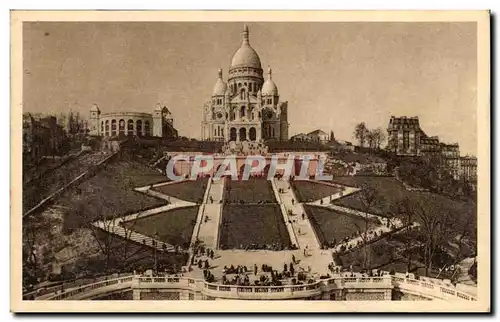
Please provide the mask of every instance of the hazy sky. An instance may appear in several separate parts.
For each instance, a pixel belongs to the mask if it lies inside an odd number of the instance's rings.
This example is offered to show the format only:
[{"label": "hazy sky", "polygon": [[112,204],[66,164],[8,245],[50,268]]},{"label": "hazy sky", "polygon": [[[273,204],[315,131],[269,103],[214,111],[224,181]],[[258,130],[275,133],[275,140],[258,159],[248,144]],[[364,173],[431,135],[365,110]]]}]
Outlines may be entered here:
[{"label": "hazy sky", "polygon": [[[251,45],[259,55],[265,71],[270,64],[273,69],[273,79],[278,87],[281,101],[289,101],[290,135],[320,128],[326,131],[334,130],[336,138],[353,141],[352,132],[356,123],[365,121],[369,127],[382,127],[385,131],[390,116],[419,116],[422,129],[429,135],[438,135],[443,142],[459,142],[462,154],[476,154],[477,136],[476,113],[477,62],[476,23],[301,23],[249,23]],[[23,48],[24,62],[24,111],[47,112],[78,111],[86,116],[92,104],[97,103],[102,112],[123,111],[151,112],[158,102],[167,105],[174,115],[174,123],[183,136],[200,137],[203,102],[210,100],[218,69],[222,68],[226,79],[231,58],[240,45],[243,23],[134,22],[112,23],[41,22],[25,23]]]}]

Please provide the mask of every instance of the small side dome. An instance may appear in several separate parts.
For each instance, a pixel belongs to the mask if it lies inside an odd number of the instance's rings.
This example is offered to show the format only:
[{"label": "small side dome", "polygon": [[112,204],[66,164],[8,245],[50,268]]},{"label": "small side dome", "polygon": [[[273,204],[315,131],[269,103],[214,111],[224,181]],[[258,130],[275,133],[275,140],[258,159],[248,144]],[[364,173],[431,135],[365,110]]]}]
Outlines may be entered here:
[{"label": "small side dome", "polygon": [[215,96],[224,95],[227,89],[227,84],[223,81],[222,74],[222,69],[219,69],[218,76],[218,78],[214,87],[212,96]]},{"label": "small side dome", "polygon": [[270,65],[268,68],[268,78],[264,83],[262,87],[262,95],[266,96],[278,96],[278,90],[276,85],[272,79],[272,71]]}]

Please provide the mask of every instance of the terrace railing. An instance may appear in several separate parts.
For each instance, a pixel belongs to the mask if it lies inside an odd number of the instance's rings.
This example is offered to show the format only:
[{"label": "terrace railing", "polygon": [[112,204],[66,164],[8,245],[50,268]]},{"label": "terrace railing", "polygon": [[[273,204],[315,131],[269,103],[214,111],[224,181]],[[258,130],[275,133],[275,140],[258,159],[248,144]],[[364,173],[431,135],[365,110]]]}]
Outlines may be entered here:
[{"label": "terrace railing", "polygon": [[392,278],[392,284],[398,288],[402,291],[418,295],[425,297],[429,297],[438,299],[451,300],[460,300],[475,301],[478,299],[476,297],[461,291],[454,289],[454,287],[447,285],[443,283],[438,283],[431,280],[419,280],[394,276]]},{"label": "terrace railing", "polygon": [[223,285],[204,282],[202,292],[203,293],[208,296],[219,298],[246,299],[271,299],[304,298],[320,295],[322,292],[322,285],[320,281],[314,283],[302,285],[267,286],[250,286],[228,285]]},{"label": "terrace railing", "polygon": [[301,285],[267,286],[254,286],[226,285],[214,283],[209,283],[200,279],[196,279],[185,277],[165,276],[161,277],[155,276],[130,276],[106,280],[71,289],[44,299],[51,300],[61,300],[79,298],[88,298],[112,291],[129,288],[138,289],[169,288],[191,290],[197,290],[208,296],[218,298],[251,299],[271,299],[304,298],[316,296],[328,290],[346,288],[351,289],[376,288],[387,289],[395,287],[404,292],[421,296],[427,298],[454,301],[458,300],[477,301],[476,297],[456,289],[443,283],[427,280],[420,280],[388,275],[377,277],[344,277],[338,276]]},{"label": "terrace railing", "polygon": [[[76,296],[91,292],[100,294],[109,292],[111,289],[116,290],[114,289],[129,288],[135,276],[131,275],[130,276],[112,279],[107,280],[95,283],[88,284],[77,288],[70,289],[50,297],[46,300],[62,300],[69,299]],[[97,290],[101,290],[104,292],[94,292]]]}]

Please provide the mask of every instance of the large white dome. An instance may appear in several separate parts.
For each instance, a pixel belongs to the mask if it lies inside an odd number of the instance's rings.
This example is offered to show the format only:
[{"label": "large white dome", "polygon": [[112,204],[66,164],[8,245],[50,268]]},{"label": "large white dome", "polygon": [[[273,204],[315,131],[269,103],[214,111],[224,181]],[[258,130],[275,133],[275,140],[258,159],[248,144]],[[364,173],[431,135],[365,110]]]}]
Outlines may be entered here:
[{"label": "large white dome", "polygon": [[238,67],[252,67],[257,69],[261,69],[261,63],[260,59],[258,55],[254,49],[248,45],[243,44],[236,52],[233,57],[231,63],[231,68]]},{"label": "large white dome", "polygon": [[248,27],[245,25],[243,33],[243,40],[241,46],[235,53],[232,58],[230,68],[239,67],[250,67],[258,69],[261,69],[261,62],[259,57],[256,51],[250,46],[249,41],[249,36]]}]

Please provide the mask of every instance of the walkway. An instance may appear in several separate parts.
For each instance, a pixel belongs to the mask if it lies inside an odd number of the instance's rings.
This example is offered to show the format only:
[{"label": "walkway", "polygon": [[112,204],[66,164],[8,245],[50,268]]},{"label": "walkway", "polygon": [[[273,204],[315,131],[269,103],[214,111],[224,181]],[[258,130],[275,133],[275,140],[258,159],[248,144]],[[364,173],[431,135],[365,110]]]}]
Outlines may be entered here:
[{"label": "walkway", "polygon": [[457,278],[457,283],[460,283],[471,286],[475,286],[477,285],[471,278],[469,274],[469,270],[470,268],[473,264],[475,260],[475,257],[471,257],[465,259],[458,263],[459,269],[458,275]]},{"label": "walkway", "polygon": [[152,185],[149,185],[141,187],[135,188],[134,190],[157,198],[165,200],[169,203],[172,204],[176,204],[189,203],[192,205],[196,205],[196,203],[191,202],[180,199],[167,195],[155,190],[152,190],[152,188],[156,188],[162,186],[179,183],[181,181],[171,181],[167,182],[164,182]]},{"label": "walkway", "polygon": [[287,217],[291,220],[293,229],[296,235],[299,245],[297,246],[301,249],[307,248],[311,250],[317,250],[321,248],[319,243],[316,237],[312,226],[306,216],[304,220],[302,218],[302,214],[305,214],[305,210],[302,204],[298,202],[293,190],[287,180],[281,179],[282,180],[272,179],[278,189],[283,189],[284,193],[280,194],[282,203],[285,207],[286,211],[291,210],[293,215]]},{"label": "walkway", "polygon": [[[216,180],[214,179],[210,186],[206,203],[204,206],[203,216],[197,238],[207,247],[211,249],[216,249],[218,245],[218,237],[222,211],[222,205],[220,202],[223,196],[224,180]],[[208,218],[207,222],[204,218]],[[213,203],[210,201],[213,200]]]}]

